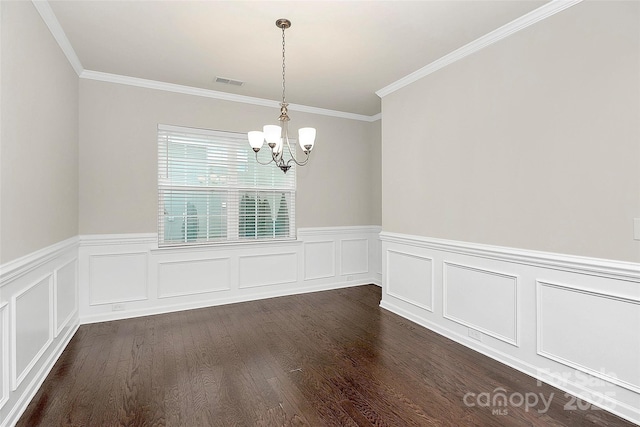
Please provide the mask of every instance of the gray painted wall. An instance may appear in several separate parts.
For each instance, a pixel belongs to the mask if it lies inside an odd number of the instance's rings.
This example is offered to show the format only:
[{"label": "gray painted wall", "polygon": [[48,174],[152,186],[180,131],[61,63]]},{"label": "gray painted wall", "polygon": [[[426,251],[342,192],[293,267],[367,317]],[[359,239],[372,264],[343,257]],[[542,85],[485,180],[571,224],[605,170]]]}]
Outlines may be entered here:
[{"label": "gray painted wall", "polygon": [[640,2],[583,2],[475,53],[383,98],[382,148],[383,168],[383,229],[390,232],[636,262],[640,261],[640,242],[633,239],[633,217],[640,217],[640,125]]},{"label": "gray painted wall", "polygon": [[[157,124],[164,124],[239,132],[261,129],[264,124],[277,122],[278,109],[82,79],[80,83],[80,234],[120,233],[145,233],[157,231]],[[290,126],[293,131],[305,126],[316,127],[318,132],[312,158],[307,166],[298,169],[296,211],[298,227],[346,226],[353,225],[380,225],[379,205],[373,194],[372,181],[380,182],[369,146],[381,143],[375,140],[375,127],[380,124],[317,115],[292,111]]]},{"label": "gray painted wall", "polygon": [[5,263],[78,234],[78,77],[31,2],[0,2],[2,23],[1,30],[1,78],[0,197],[0,263]]}]

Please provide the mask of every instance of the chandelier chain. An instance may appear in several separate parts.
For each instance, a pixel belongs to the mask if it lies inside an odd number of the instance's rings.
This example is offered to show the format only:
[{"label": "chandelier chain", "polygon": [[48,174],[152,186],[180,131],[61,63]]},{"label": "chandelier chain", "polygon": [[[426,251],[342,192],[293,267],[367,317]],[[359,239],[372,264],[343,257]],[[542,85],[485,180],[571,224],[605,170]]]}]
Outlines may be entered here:
[{"label": "chandelier chain", "polygon": [[284,105],[285,101],[285,29],[285,25],[283,25],[282,28],[282,102]]}]

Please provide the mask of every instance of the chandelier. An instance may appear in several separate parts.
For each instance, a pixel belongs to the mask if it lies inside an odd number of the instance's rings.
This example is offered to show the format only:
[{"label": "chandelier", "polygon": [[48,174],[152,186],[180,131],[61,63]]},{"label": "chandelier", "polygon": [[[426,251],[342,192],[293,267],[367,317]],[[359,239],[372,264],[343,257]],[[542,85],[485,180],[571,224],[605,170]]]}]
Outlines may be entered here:
[{"label": "chandelier", "polygon": [[[290,169],[293,163],[304,167],[308,162],[310,153],[314,145],[316,133],[316,129],[310,127],[300,128],[298,131],[298,142],[305,156],[303,160],[298,160],[294,154],[296,148],[294,143],[293,149],[291,146],[288,133],[288,123],[290,119],[288,115],[288,105],[285,99],[285,30],[291,26],[291,22],[287,19],[277,19],[276,26],[282,29],[282,101],[280,104],[280,115],[278,119],[281,125],[265,125],[262,131],[252,131],[248,132],[248,137],[249,143],[255,153],[257,162],[263,165],[267,165],[273,162],[278,167],[285,173]],[[258,153],[265,141],[270,148],[272,158],[267,162],[261,162],[258,157]]]}]

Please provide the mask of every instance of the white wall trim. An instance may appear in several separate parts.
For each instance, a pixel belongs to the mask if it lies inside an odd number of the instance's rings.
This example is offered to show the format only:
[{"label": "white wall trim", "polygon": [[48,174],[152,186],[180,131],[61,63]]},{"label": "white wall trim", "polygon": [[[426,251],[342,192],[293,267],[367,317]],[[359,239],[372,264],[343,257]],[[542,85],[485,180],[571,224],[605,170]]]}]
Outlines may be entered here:
[{"label": "white wall trim", "polygon": [[457,49],[414,72],[375,92],[381,98],[390,94],[428,75],[484,48],[534,24],[581,2],[583,0],[553,0],[540,7]]},{"label": "white wall trim", "polygon": [[93,254],[89,256],[88,271],[90,283],[93,283],[95,276],[95,272],[94,261],[99,258],[124,258],[138,255],[144,257],[144,295],[138,294],[126,299],[118,299],[96,300],[94,297],[91,286],[89,286],[89,306],[95,306],[106,305],[116,303],[131,302],[147,300],[149,295],[148,276],[148,251],[127,251],[125,252],[117,252]]},{"label": "white wall trim", "polygon": [[69,329],[66,335],[59,340],[56,346],[27,387],[26,392],[21,395],[18,401],[12,408],[6,418],[0,422],[0,427],[7,427],[15,425],[37,392],[66,347],[74,336],[80,325],[78,322],[73,327]]},{"label": "white wall trim", "polygon": [[146,243],[150,244],[157,243],[157,233],[132,233],[128,234],[106,234],[84,235],[80,235],[79,238],[80,246],[94,246],[117,245],[138,244],[142,244]]},{"label": "white wall trim", "polygon": [[[32,370],[35,365],[42,357],[53,341],[53,315],[52,311],[53,285],[53,273],[50,273],[45,276],[35,281],[18,293],[13,295],[11,302],[12,309],[11,316],[11,371],[12,391],[15,391],[21,384],[24,379]],[[48,331],[48,335],[47,339],[42,346],[27,365],[22,372],[18,373],[17,360],[17,303],[20,298],[45,280],[47,281],[47,285],[49,298]]]},{"label": "white wall trim", "polygon": [[340,262],[340,275],[349,275],[366,274],[370,271],[369,258],[369,238],[342,238],[339,245],[341,254],[345,254],[345,242],[364,242],[365,246],[365,263],[362,269],[346,268],[344,262]]},{"label": "white wall trim", "polygon": [[17,279],[20,277],[33,271],[37,268],[61,255],[64,251],[75,249],[78,243],[78,235],[54,244],[36,251],[14,260],[8,262],[0,266],[0,288],[8,283]]},{"label": "white wall trim", "polygon": [[[297,230],[297,240],[200,246],[184,248],[158,248],[155,234],[100,235],[80,236],[79,265],[81,289],[79,314],[81,323],[90,323],[211,306],[373,283],[379,285],[380,254],[371,253],[371,246],[378,241],[379,226],[350,226],[346,227],[322,227]],[[206,275],[203,270],[195,276],[192,286],[179,283],[179,277],[161,275],[160,266],[169,265],[179,269],[189,269],[194,261],[227,260],[214,278]],[[133,282],[129,290],[122,288],[110,290],[108,286],[109,280],[92,275],[92,259],[104,256],[101,271],[113,272],[114,277],[124,277]],[[138,292],[143,287],[141,272],[143,268],[147,269],[147,298],[140,301]],[[120,259],[117,255],[135,254],[146,254],[146,260],[127,257]],[[341,242],[356,242],[347,252],[341,251]],[[95,289],[102,296],[98,305],[91,299]],[[265,274],[258,274],[257,268],[265,268]],[[313,245],[321,241],[323,246]],[[339,266],[349,266],[346,270]]]},{"label": "white wall trim", "polygon": [[449,240],[387,232],[381,232],[379,237],[382,241],[398,243],[434,249],[449,252],[534,266],[554,269],[636,282],[640,282],[640,265],[636,263],[587,257],[497,246],[466,242]]},{"label": "white wall trim", "polygon": [[484,355],[500,362],[512,368],[525,373],[540,381],[548,384],[572,395],[580,394],[580,399],[600,408],[604,409],[620,417],[636,424],[640,421],[640,411],[634,407],[620,402],[605,394],[596,394],[581,383],[569,380],[563,377],[554,377],[553,375],[545,374],[536,366],[521,359],[513,357],[508,354],[481,342],[471,341],[465,336],[458,333],[437,323],[416,315],[392,303],[382,300],[380,307],[433,331],[460,344],[470,348]]},{"label": "white wall trim", "polygon": [[[159,261],[157,264],[157,276],[160,277],[161,269],[162,265],[183,264],[194,264],[212,261],[226,261],[228,265],[231,258],[227,256],[227,257],[194,258],[187,260]],[[218,288],[202,290],[181,292],[167,293],[161,292],[161,288],[159,284],[157,298],[160,299],[178,297],[183,296],[203,294],[227,291],[231,289],[227,286],[223,288]]]},{"label": "white wall trim", "polygon": [[[294,292],[288,290],[253,292],[244,296],[216,298],[203,299],[197,302],[193,302],[178,304],[173,304],[159,305],[149,308],[129,310],[125,312],[116,312],[100,314],[91,314],[82,316],[80,320],[80,324],[89,324],[108,321],[140,317],[144,316],[162,314],[202,308],[253,301],[291,295],[295,295],[322,291],[326,290],[346,288],[351,287],[372,284],[370,280],[351,283],[334,283],[329,285],[307,286]],[[252,287],[255,289],[260,287]]]},{"label": "white wall trim", "polygon": [[[100,81],[184,94],[267,107],[280,108],[279,101],[265,99],[182,85],[127,76],[84,69],[75,51],[47,0],[32,0],[32,2],[78,76],[83,79]],[[380,113],[371,116],[316,107],[297,104],[289,104],[288,110],[360,121],[373,122],[381,119]]]},{"label": "white wall trim", "polygon": [[[429,311],[406,300],[415,290],[407,285],[393,289],[392,271],[383,263],[383,292],[380,306],[575,396],[593,405],[611,412],[635,423],[640,423],[640,409],[637,405],[640,389],[637,379],[637,360],[629,352],[639,344],[635,328],[640,306],[640,264],[500,247],[393,233],[381,232],[383,258],[394,252],[432,258],[435,272],[435,295],[433,311]],[[459,266],[490,275],[478,277],[470,273],[456,273],[456,301],[464,303],[459,307],[473,306],[469,316],[455,320],[447,311],[447,265]],[[512,337],[511,329],[496,329],[499,336],[492,334],[491,320],[506,327],[507,322],[515,321],[514,340],[504,340],[505,333]],[[508,310],[499,315],[494,310],[512,305],[516,311]],[[562,293],[547,291],[547,287],[574,292]],[[413,277],[404,277],[402,284],[410,283]],[[466,290],[473,290],[472,301],[468,298]],[[488,326],[490,330],[479,329],[475,324]],[[586,301],[586,296],[603,298]],[[586,330],[583,321],[591,322]],[[515,287],[515,294],[510,284],[512,280]],[[483,285],[487,288],[470,288]],[[471,335],[471,328],[478,332]],[[598,350],[586,353],[591,348]]]},{"label": "white wall trim", "polygon": [[[14,425],[33,397],[79,325],[78,284],[78,236],[74,236],[11,261],[0,266],[0,315],[2,326],[0,341],[2,341],[2,392],[0,396],[0,426],[7,427]],[[66,287],[61,303],[65,304],[64,324],[57,328],[56,309],[56,274],[63,268],[75,265],[74,272],[67,271],[64,283]],[[46,311],[33,307],[20,298],[29,298],[28,293],[37,286],[38,302],[43,302],[46,294]],[[39,336],[37,346],[31,340],[32,320],[38,322]],[[27,354],[18,354],[17,343],[33,343]],[[73,308],[73,313],[67,316],[66,310]],[[23,310],[28,310],[27,315]]]},{"label": "white wall trim", "polygon": [[2,384],[0,384],[1,395],[0,396],[0,411],[8,400],[10,391],[9,380],[10,382],[9,374],[9,326],[8,303],[0,303],[0,318],[2,327],[0,330],[1,335],[0,338],[0,345],[2,346],[0,350],[0,356],[1,360],[0,369],[2,373]]},{"label": "white wall trim", "polygon": [[[519,323],[518,319],[519,311],[518,296],[519,276],[500,272],[493,270],[475,267],[465,264],[447,261],[443,261],[443,317],[467,327],[475,329],[488,335],[519,348]],[[447,266],[453,266],[473,271],[505,278],[509,279],[513,279],[514,285],[514,316],[513,320],[514,334],[513,338],[502,335],[483,327],[456,317],[452,315],[448,312],[447,296],[448,290],[448,283]]]},{"label": "white wall trim", "polygon": [[47,0],[32,0],[33,4],[65,55],[70,64],[79,77],[84,70],[84,69],[72,46]]},{"label": "white wall trim", "polygon": [[423,256],[410,253],[393,250],[388,250],[384,257],[386,266],[386,271],[389,272],[389,254],[392,253],[421,260],[428,260],[431,264],[431,270],[429,291],[430,295],[431,305],[429,306],[402,295],[392,290],[390,285],[387,283],[387,294],[408,303],[432,313],[433,313],[434,289],[435,278],[433,269],[434,259],[431,257]]},{"label": "white wall trim", "polygon": [[[0,300],[2,359],[0,369],[4,369],[1,386],[0,405],[4,405],[0,427],[8,427],[15,424],[81,324],[121,319],[191,309],[355,286],[372,283],[381,284],[375,271],[380,271],[375,253],[364,254],[365,245],[358,245],[357,251],[344,255],[345,260],[339,259],[337,250],[330,251],[342,239],[364,239],[371,245],[378,240],[379,226],[360,227],[330,227],[303,230],[297,240],[253,244],[219,245],[205,247],[158,249],[156,233],[76,236],[1,266],[4,301]],[[228,266],[222,267],[221,275],[228,274],[227,279],[214,278],[214,287],[230,284],[229,288],[190,294],[197,286],[185,290],[185,295],[160,294],[157,266],[169,263],[183,263],[188,269],[191,261],[204,259],[229,259]],[[48,313],[41,311],[39,342],[28,349],[28,358],[17,360],[16,343],[28,338],[24,327],[16,327],[16,301],[26,303],[21,297],[38,284],[38,295],[48,294]],[[239,274],[239,259],[254,259],[261,256],[278,263],[277,267],[291,267],[295,273],[296,282],[270,284],[266,286],[240,287]],[[106,256],[107,263],[101,266],[105,274],[118,273],[113,277],[124,277],[132,282],[132,288],[109,293],[110,277],[100,277],[96,283],[105,299],[117,295],[112,304],[91,305],[89,293],[92,285],[90,270],[91,258]],[[311,265],[315,271],[333,270],[333,275],[304,281],[304,244],[328,240],[334,244],[322,248],[321,264]],[[351,258],[363,265],[365,255],[370,271],[343,277],[338,270],[337,263],[342,261],[351,262]],[[64,319],[57,319],[57,285],[66,285],[61,295],[77,300],[62,299]],[[137,295],[143,285],[148,299],[135,301],[128,297]],[[179,281],[172,281],[169,290],[181,290]],[[118,256],[128,254],[144,255],[132,259]],[[210,280],[206,273],[197,273],[202,280]],[[56,275],[62,268],[64,273],[56,284]],[[75,278],[68,269],[75,264]],[[49,319],[45,335],[44,315]],[[69,280],[76,280],[72,291]],[[67,313],[72,307],[76,308],[71,316]],[[294,277],[293,273],[283,278]]]},{"label": "white wall trim", "polygon": [[62,331],[68,326],[73,319],[78,317],[78,302],[77,297],[74,301],[74,308],[69,314],[66,319],[64,319],[60,327],[58,327],[58,275],[59,271],[69,265],[73,264],[74,268],[74,281],[75,295],[78,296],[78,258],[76,255],[74,258],[58,267],[54,270],[53,279],[53,316],[54,338],[57,338]]},{"label": "white wall trim", "polygon": [[629,298],[592,291],[576,286],[561,284],[555,282],[543,280],[536,280],[536,309],[538,321],[536,330],[537,338],[537,354],[601,379],[628,389],[636,393],[640,394],[640,386],[620,379],[614,376],[598,371],[555,354],[545,351],[543,347],[544,339],[542,330],[543,322],[541,311],[542,308],[540,294],[541,288],[545,286],[550,287],[567,290],[601,298],[611,299],[625,303],[633,304],[638,306],[638,310],[640,313],[640,299],[634,298]]},{"label": "white wall trim", "polygon": [[[331,266],[330,270],[326,273],[322,274],[310,275],[305,267],[304,272],[304,281],[313,280],[334,277],[336,274],[336,242],[333,240],[316,240],[312,241],[304,242],[305,250],[311,246],[316,245],[324,245],[331,244]],[[305,257],[303,261],[306,267],[307,258],[305,253]]]},{"label": "white wall trim", "polygon": [[[164,82],[96,71],[88,70],[83,70],[80,75],[80,78],[85,79],[119,84],[157,90],[215,99],[280,109],[280,101],[278,101],[242,95]],[[289,110],[327,116],[367,122],[374,122],[381,118],[380,113],[372,116],[296,104],[289,104]]]},{"label": "white wall trim", "polygon": [[[281,280],[277,280],[271,279],[262,281],[258,283],[243,284],[243,278],[242,269],[239,264],[238,276],[239,275],[238,287],[240,290],[244,289],[268,287],[269,286],[295,283],[299,280],[297,268],[298,258],[298,252],[278,252],[280,253],[268,254],[262,254],[240,255],[238,258],[238,263],[241,264],[243,260],[258,259],[266,257],[275,258],[293,257],[296,261],[295,263],[287,264],[292,266],[295,270],[293,278]],[[276,264],[274,261],[274,267]]]}]

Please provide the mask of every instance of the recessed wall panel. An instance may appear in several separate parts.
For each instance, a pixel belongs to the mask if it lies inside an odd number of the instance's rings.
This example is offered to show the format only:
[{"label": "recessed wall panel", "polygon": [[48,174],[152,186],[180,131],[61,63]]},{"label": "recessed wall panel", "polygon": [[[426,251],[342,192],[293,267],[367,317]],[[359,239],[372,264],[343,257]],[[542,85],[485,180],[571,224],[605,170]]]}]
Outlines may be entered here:
[{"label": "recessed wall panel", "polygon": [[368,273],[369,269],[368,260],[368,239],[343,239],[341,242],[341,274],[344,275]]},{"label": "recessed wall panel", "polygon": [[640,394],[640,301],[606,295],[569,286],[538,281],[538,354],[625,387]]},{"label": "recessed wall panel", "polygon": [[514,345],[518,345],[518,328],[517,277],[497,272],[454,263],[444,262],[444,317],[461,324],[478,330],[490,336]]},{"label": "recessed wall panel", "polygon": [[2,408],[8,399],[9,393],[9,340],[8,315],[8,304],[4,303],[5,304],[0,303],[0,383],[0,409]]},{"label": "recessed wall panel", "polygon": [[304,242],[304,269],[305,280],[310,280],[315,279],[326,278],[335,276],[335,241],[318,241],[316,242]]},{"label": "recessed wall panel", "polygon": [[12,390],[16,389],[35,364],[52,340],[53,329],[52,320],[52,301],[51,297],[53,276],[49,275],[13,297],[13,312],[14,318],[12,336],[14,341],[12,363]]},{"label": "recessed wall panel", "polygon": [[217,258],[215,259],[208,259],[162,262],[158,264],[158,286],[159,298],[228,290],[230,288],[229,273],[229,258]]},{"label": "recessed wall panel", "polygon": [[131,301],[147,299],[147,252],[138,253],[100,254],[90,255],[90,304],[92,305]]},{"label": "recessed wall panel", "polygon": [[68,322],[72,315],[76,312],[77,304],[77,297],[76,293],[77,285],[77,260],[74,260],[64,265],[55,272],[55,288],[54,297],[56,302],[55,307],[56,320],[55,324],[56,328],[55,333],[56,337]]},{"label": "recessed wall panel", "polygon": [[431,258],[424,257],[397,251],[387,250],[387,293],[392,296],[399,299],[430,311],[433,311],[433,263]]},{"label": "recessed wall panel", "polygon": [[239,284],[240,288],[245,288],[297,282],[297,253],[284,253],[282,254],[272,254],[245,256],[239,257]]}]

